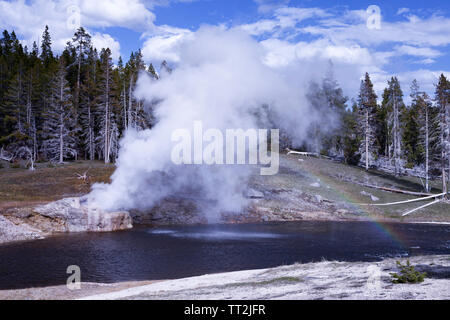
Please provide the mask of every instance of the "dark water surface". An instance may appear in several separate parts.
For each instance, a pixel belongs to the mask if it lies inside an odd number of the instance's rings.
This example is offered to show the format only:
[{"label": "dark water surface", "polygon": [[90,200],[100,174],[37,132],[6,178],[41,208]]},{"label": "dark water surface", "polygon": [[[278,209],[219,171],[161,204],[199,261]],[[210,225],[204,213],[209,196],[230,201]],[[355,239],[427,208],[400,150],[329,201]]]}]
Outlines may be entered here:
[{"label": "dark water surface", "polygon": [[413,255],[436,254],[450,254],[450,226],[440,225],[405,224],[384,224],[383,228],[371,222],[285,222],[243,225],[189,226],[153,229],[147,228],[138,228],[128,231],[109,233],[88,233],[63,235],[36,241],[19,243],[0,246],[0,289],[26,288],[65,284],[68,276],[65,271],[69,265],[78,265],[81,269],[81,281],[86,282],[112,283],[123,281],[169,279],[221,272],[272,267],[299,262],[319,261],[323,258],[330,260],[351,261],[375,261],[387,257],[404,257]]}]

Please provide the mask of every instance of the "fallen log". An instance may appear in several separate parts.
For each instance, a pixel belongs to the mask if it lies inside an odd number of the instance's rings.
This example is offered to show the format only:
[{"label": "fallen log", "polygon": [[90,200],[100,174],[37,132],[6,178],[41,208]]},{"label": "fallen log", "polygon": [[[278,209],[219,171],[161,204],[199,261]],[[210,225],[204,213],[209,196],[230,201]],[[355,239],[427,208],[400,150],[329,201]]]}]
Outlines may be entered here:
[{"label": "fallen log", "polygon": [[287,155],[295,154],[305,156],[309,157],[307,156],[319,157],[319,154],[315,153],[307,152],[302,152],[290,150],[291,149],[287,148],[286,151],[288,151]]},{"label": "fallen log", "polygon": [[[428,200],[434,198],[440,197],[445,195],[445,193],[440,193],[442,194],[438,194],[429,196],[422,198],[408,200],[390,203],[378,204],[358,204],[356,205],[369,206],[387,206],[404,204],[421,201]],[[441,201],[440,199],[439,201]]]},{"label": "fallen log", "polygon": [[430,193],[418,192],[409,191],[397,189],[384,187],[375,186],[373,185],[356,182],[353,182],[363,186],[370,188],[386,191],[396,193],[411,195],[416,196],[431,196],[434,195]]},{"label": "fallen log", "polygon": [[347,179],[337,176],[335,177],[338,179],[346,182],[353,183],[366,187],[379,190],[391,192],[396,193],[411,195],[416,196],[433,196],[433,193],[416,192],[398,189],[385,187],[382,187],[360,182]]},{"label": "fallen log", "polygon": [[436,200],[432,202],[419,207],[414,209],[407,212],[402,215],[403,217],[408,215],[419,210],[427,207],[440,202],[443,200],[440,199],[438,200]]}]

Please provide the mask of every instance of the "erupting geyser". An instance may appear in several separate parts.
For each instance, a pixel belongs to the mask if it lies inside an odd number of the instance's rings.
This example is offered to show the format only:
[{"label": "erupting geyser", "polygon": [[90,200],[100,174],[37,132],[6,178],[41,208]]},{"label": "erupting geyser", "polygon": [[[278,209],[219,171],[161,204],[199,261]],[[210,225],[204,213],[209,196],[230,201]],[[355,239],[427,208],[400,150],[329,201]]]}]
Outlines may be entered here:
[{"label": "erupting geyser", "polygon": [[154,112],[158,122],[151,130],[137,131],[129,130],[122,141],[116,172],[112,175],[112,184],[95,184],[89,197],[92,202],[106,210],[149,209],[159,201],[170,196],[192,194],[208,200],[211,205],[206,209],[207,219],[215,220],[221,212],[239,212],[246,203],[244,194],[252,167],[243,165],[176,165],[171,160],[172,143],[171,138],[173,131],[181,129],[192,130],[195,121],[201,121],[204,127],[223,130],[240,128],[246,130],[251,128],[282,129],[300,144],[304,140],[310,123],[323,117],[310,108],[305,95],[311,75],[305,76],[299,65],[293,65],[288,68],[275,68],[268,66],[263,46],[242,31],[217,27],[203,27],[179,47],[180,62],[170,75],[164,75],[157,81],[144,74],[140,75],[135,96],[148,102],[157,101]]}]

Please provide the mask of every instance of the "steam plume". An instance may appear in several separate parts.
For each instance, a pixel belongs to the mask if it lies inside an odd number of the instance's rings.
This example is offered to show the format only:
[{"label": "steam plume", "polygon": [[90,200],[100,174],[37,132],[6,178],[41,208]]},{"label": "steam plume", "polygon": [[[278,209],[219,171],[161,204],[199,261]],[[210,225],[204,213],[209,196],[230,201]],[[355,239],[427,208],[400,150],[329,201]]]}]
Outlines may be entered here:
[{"label": "steam plume", "polygon": [[[190,129],[195,121],[202,121],[204,128],[216,128],[222,130],[240,128],[268,128],[282,124],[298,144],[305,139],[309,123],[320,118],[309,106],[305,97],[310,77],[303,73],[300,65],[277,69],[265,64],[265,51],[257,41],[241,31],[233,29],[227,30],[220,27],[203,27],[179,48],[180,64],[169,74],[156,81],[143,73],[139,78],[136,93],[137,98],[149,101],[160,101],[154,111],[158,121],[153,129],[139,132],[129,131],[122,141],[116,170],[112,177],[112,184],[96,184],[90,196],[95,202],[106,210],[129,209],[149,209],[162,199],[169,196],[197,196],[208,200],[211,205],[205,212],[210,220],[216,220],[222,211],[238,211],[247,203],[242,195],[253,168],[239,165],[229,166],[175,166],[170,159],[172,145],[170,136],[174,130],[182,128]],[[262,108],[263,104],[269,107],[271,118],[270,122]]]}]

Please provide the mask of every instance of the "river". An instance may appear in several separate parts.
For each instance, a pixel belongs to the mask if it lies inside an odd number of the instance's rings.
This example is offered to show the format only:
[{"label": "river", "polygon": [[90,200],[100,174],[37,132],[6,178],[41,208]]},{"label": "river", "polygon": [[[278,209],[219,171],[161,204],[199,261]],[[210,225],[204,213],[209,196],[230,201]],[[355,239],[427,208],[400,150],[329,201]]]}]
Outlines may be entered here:
[{"label": "river", "polygon": [[273,223],[229,225],[180,226],[155,229],[140,227],[127,231],[108,233],[85,233],[60,235],[41,240],[9,244],[0,246],[0,289],[14,289],[65,284],[68,276],[66,270],[69,265],[78,265],[81,270],[81,281],[86,282],[109,283],[129,281],[164,279],[172,279],[213,273],[274,267],[287,264],[313,262],[323,259],[345,261],[374,261],[389,257],[406,257],[415,255],[450,254],[450,226],[444,225],[414,224],[380,224],[372,222],[310,222],[302,221]]}]

